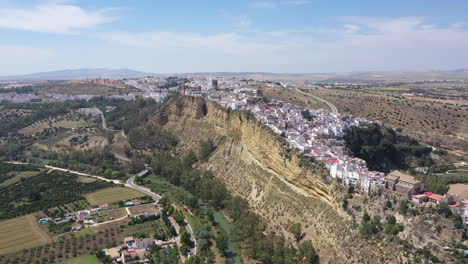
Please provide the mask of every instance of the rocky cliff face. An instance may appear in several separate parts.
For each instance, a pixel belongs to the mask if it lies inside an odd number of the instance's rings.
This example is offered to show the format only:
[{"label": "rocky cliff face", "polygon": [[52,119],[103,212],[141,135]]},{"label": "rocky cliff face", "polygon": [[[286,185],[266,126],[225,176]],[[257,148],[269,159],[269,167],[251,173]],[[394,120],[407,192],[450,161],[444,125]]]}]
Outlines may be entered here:
[{"label": "rocky cliff face", "polygon": [[349,215],[343,212],[333,194],[335,190],[309,168],[301,167],[299,153],[288,149],[286,142],[267,127],[261,124],[249,113],[228,111],[213,102],[198,98],[186,97],[178,97],[163,110],[156,118],[156,122],[180,135],[182,148],[194,148],[203,140],[210,138],[216,141],[218,146],[204,169],[211,169],[215,175],[224,182],[231,193],[246,198],[254,210],[263,217],[272,231],[289,233],[285,231],[288,221],[301,222],[307,239],[311,239],[318,250],[321,258],[321,263],[399,263],[395,258],[395,252],[386,254],[387,249],[372,247],[365,241],[361,240],[354,222]]}]

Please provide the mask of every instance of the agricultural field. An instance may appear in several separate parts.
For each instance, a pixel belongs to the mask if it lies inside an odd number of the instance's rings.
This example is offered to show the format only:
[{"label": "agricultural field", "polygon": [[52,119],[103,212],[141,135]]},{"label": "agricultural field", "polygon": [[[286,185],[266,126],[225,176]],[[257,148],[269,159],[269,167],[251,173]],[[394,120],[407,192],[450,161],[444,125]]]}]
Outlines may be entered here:
[{"label": "agricultural field", "polygon": [[25,244],[18,248],[19,251],[0,256],[0,263],[10,264],[19,263],[17,264],[28,263],[81,263],[85,264],[92,263],[101,263],[99,262],[79,262],[82,261],[96,261],[88,257],[81,257],[84,255],[90,255],[93,249],[103,248],[107,248],[118,245],[122,242],[124,237],[119,226],[115,226],[95,232],[87,230],[82,233],[67,234],[57,239],[58,240],[47,244],[28,248],[30,245]]},{"label": "agricultural field", "polygon": [[423,100],[418,98],[406,97],[385,92],[352,90],[345,90],[331,89],[329,90],[309,90],[310,93],[329,101],[338,107],[339,111],[353,114],[357,116],[379,121],[388,126],[398,129],[402,129],[404,133],[433,146],[439,146],[446,147],[453,150],[462,150],[466,151],[468,148],[468,105],[453,104],[446,102]]},{"label": "agricultural field", "polygon": [[55,171],[49,173],[43,172],[39,175],[5,189],[0,192],[0,199],[3,201],[0,204],[0,219],[6,219],[47,209],[52,208],[69,203],[83,200],[83,195],[111,186],[111,184],[106,182],[100,181],[89,183],[84,183],[77,181],[77,176]]},{"label": "agricultural field", "polygon": [[31,115],[33,111],[32,110],[24,109],[7,109],[5,110],[0,110],[0,119],[3,120],[12,120],[21,117],[29,116]]},{"label": "agricultural field", "polygon": [[263,96],[264,96],[270,99],[276,99],[303,107],[314,108],[321,108],[328,109],[328,106],[324,103],[313,98],[305,96],[297,91],[292,89],[272,88],[267,87],[263,89]]},{"label": "agricultural field", "polygon": [[405,92],[410,90],[409,88],[401,87],[383,86],[374,86],[367,89],[378,91],[390,91]]},{"label": "agricultural field", "polygon": [[127,212],[125,208],[119,208],[111,210],[101,212],[100,214],[92,217],[95,221],[95,222],[100,223],[121,218],[127,215]]},{"label": "agricultural field", "polygon": [[19,130],[20,133],[27,135],[34,135],[42,132],[48,129],[57,129],[61,128],[72,129],[89,126],[93,125],[88,121],[84,119],[79,115],[74,113],[70,113],[68,114],[56,117],[51,117],[47,119],[40,120],[30,125]]},{"label": "agricultural field", "polygon": [[464,199],[468,199],[468,184],[465,184],[460,183],[456,184],[451,184],[449,185],[450,189],[449,188],[449,193],[458,195],[462,198]]},{"label": "agricultural field", "polygon": [[171,234],[164,222],[160,219],[159,219],[155,221],[151,221],[139,224],[127,226],[123,231],[123,235],[126,236],[134,236],[139,237],[137,236],[146,237],[154,237],[155,235],[163,239],[163,240],[167,239],[172,236],[171,235]]},{"label": "agricultural field", "polygon": [[87,254],[78,257],[67,260],[62,262],[58,262],[58,264],[101,264],[101,263],[96,257],[92,255]]},{"label": "agricultural field", "polygon": [[6,180],[1,183],[0,182],[0,187],[5,187],[16,183],[22,180],[23,180],[36,176],[42,172],[42,170],[40,171],[24,171],[15,173],[15,174],[13,177]]},{"label": "agricultural field", "polygon": [[144,196],[144,194],[130,188],[124,187],[112,187],[114,188],[109,188],[101,190],[85,195],[86,199],[93,205],[97,205],[105,203],[109,204],[123,200],[125,200],[142,197]]},{"label": "agricultural field", "polygon": [[145,204],[145,205],[129,207],[129,209],[132,215],[136,215],[144,213],[146,211],[153,209],[154,209],[157,207],[153,204]]},{"label": "agricultural field", "polygon": [[101,95],[108,96],[113,95],[126,94],[136,90],[135,89],[122,86],[114,85],[105,85],[91,82],[87,81],[63,81],[65,82],[60,82],[43,86],[38,92],[40,94],[48,94],[52,93],[74,95],[84,95],[82,94],[91,95]]},{"label": "agricultural field", "polygon": [[43,171],[43,168],[39,166],[22,164],[12,164],[4,162],[0,162],[0,189],[2,188],[27,179],[37,175]]},{"label": "agricultural field", "polygon": [[36,219],[33,215],[26,215],[24,216],[15,218],[0,222],[0,255],[14,252],[22,250],[23,248],[27,248],[34,247],[46,244],[52,241],[46,232],[43,231],[39,226]]}]

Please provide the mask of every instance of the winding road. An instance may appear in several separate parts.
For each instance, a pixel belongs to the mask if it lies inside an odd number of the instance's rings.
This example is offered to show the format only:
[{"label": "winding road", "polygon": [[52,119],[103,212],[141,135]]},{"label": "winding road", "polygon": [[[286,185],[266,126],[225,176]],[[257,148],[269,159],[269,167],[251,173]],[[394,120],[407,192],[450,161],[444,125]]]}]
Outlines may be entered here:
[{"label": "winding road", "polygon": [[[162,198],[162,196],[151,191],[150,189],[143,187],[140,186],[135,183],[135,180],[137,176],[135,175],[128,179],[124,186],[134,189],[152,197],[156,200],[158,200]],[[190,249],[190,255],[196,255],[197,251],[197,243],[196,238],[192,229],[189,223],[187,221],[187,223],[184,227],[191,237],[191,239],[194,243],[194,247]],[[176,245],[177,243],[179,250],[182,245],[180,241],[180,228],[179,226],[171,216],[170,218],[171,222],[174,227],[179,235],[176,238]],[[184,262],[185,262],[185,258],[181,253],[181,257],[183,261]]]},{"label": "winding road", "polygon": [[123,182],[119,180],[108,179],[103,177],[86,173],[84,173],[67,169],[62,168],[48,165],[45,165],[45,167],[52,170],[56,170],[70,173],[82,176],[94,178],[105,181],[114,183],[115,184],[123,184]]},{"label": "winding road", "polygon": [[305,95],[313,98],[320,101],[325,103],[330,108],[333,113],[339,113],[337,107],[328,101],[326,101],[326,100],[311,94],[305,92],[299,89],[294,89],[297,91]]},{"label": "winding road", "polygon": [[125,184],[125,186],[136,190],[154,198],[154,199],[158,200],[162,198],[160,195],[153,192],[148,188],[142,187],[136,184],[135,185],[135,180],[136,176],[131,176],[133,177],[129,178]]}]

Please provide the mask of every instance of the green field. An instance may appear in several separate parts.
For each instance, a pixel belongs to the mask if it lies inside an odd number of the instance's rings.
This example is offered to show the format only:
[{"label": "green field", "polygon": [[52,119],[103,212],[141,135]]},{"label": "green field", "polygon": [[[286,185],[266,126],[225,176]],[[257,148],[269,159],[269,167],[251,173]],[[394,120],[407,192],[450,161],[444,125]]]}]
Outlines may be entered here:
[{"label": "green field", "polygon": [[6,180],[0,184],[1,187],[3,187],[11,185],[18,182],[23,178],[25,179],[30,178],[39,174],[42,171],[23,171],[19,172],[12,178]]},{"label": "green field", "polygon": [[88,228],[81,230],[80,231],[75,233],[76,236],[84,236],[89,235],[93,235],[96,233],[92,230],[94,229]]},{"label": "green field", "polygon": [[87,254],[88,255],[84,255],[58,263],[59,264],[101,264],[101,262],[94,256]]},{"label": "green field", "polygon": [[411,90],[409,88],[401,87],[379,86],[375,86],[377,87],[373,87],[367,88],[371,90],[384,91],[400,91],[402,92]]},{"label": "green field", "polygon": [[108,203],[108,204],[122,200],[126,200],[146,196],[142,193],[137,191],[130,188],[124,187],[115,187],[113,188],[108,188],[91,193],[85,195],[86,199],[88,200],[90,204],[95,205],[103,204],[104,203]]},{"label": "green field", "polygon": [[27,215],[0,222],[0,255],[3,254],[16,252],[21,250],[25,248],[29,248],[38,246],[46,244],[51,242],[51,238],[42,230],[40,229],[39,225],[33,215]]},{"label": "green field", "polygon": [[226,232],[229,238],[228,245],[228,253],[229,251],[228,257],[232,262],[233,263],[241,263],[240,256],[239,252],[240,254],[239,244],[236,232],[235,231],[235,226],[229,222],[227,220],[221,212],[215,210],[214,215],[214,219],[215,221],[222,230]]}]

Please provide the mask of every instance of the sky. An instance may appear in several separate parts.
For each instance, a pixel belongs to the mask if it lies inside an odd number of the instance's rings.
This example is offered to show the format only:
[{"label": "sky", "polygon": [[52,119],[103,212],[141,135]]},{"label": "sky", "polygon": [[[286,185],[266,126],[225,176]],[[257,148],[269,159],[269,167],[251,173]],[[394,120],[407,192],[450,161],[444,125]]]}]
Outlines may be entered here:
[{"label": "sky", "polygon": [[9,75],[67,69],[88,68],[126,68],[152,73],[231,72],[321,73],[327,72],[455,70],[468,67],[468,1],[464,0],[361,0],[357,1],[341,0],[265,0],[99,0],[0,0],[0,75]]}]

